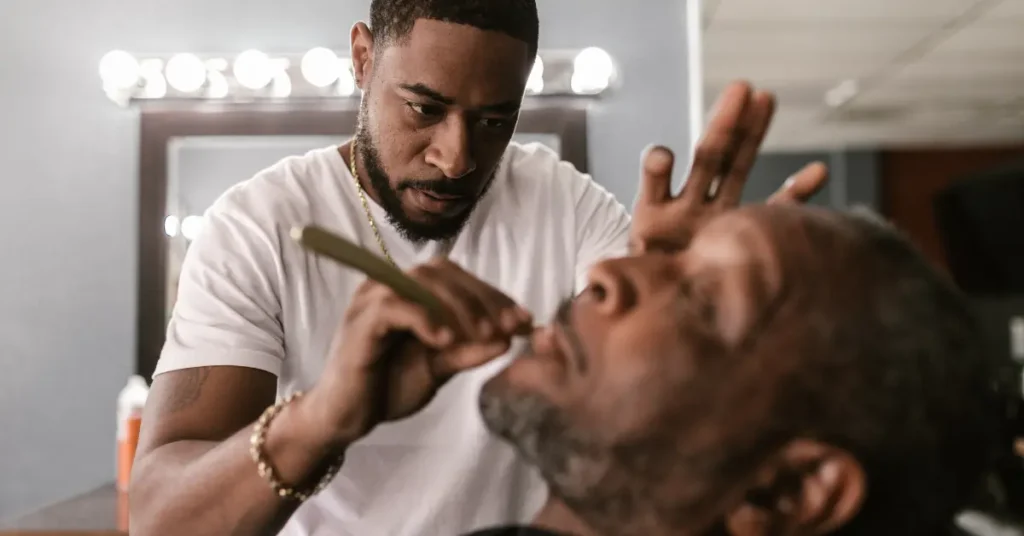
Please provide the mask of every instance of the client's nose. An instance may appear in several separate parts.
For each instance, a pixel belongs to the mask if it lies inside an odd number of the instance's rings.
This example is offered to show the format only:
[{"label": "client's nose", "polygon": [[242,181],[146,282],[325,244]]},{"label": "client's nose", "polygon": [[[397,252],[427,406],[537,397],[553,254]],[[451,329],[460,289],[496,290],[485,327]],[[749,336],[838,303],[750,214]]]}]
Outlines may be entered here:
[{"label": "client's nose", "polygon": [[660,281],[667,281],[676,272],[671,256],[662,254],[649,254],[640,256],[618,258],[603,261],[592,267],[588,274],[587,297],[595,303],[601,312],[611,315],[623,314],[641,303],[647,295],[654,291]]}]

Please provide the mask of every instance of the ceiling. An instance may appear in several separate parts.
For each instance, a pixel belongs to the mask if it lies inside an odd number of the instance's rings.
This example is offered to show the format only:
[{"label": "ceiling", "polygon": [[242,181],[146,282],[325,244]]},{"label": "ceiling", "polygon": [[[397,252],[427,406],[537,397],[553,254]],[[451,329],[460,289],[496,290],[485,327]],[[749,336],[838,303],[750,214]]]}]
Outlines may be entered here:
[{"label": "ceiling", "polygon": [[[779,109],[765,145],[767,149],[781,150],[945,144],[978,144],[1024,141],[1024,0],[703,0],[705,97],[709,106],[727,82],[743,78],[778,95]],[[826,95],[832,92],[838,106],[826,104]]]}]

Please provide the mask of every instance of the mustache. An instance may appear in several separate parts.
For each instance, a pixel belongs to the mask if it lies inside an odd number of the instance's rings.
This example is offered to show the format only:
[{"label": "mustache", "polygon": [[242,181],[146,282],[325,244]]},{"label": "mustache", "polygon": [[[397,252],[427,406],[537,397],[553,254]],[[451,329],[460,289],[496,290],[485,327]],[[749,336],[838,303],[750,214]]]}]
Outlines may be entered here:
[{"label": "mustache", "polygon": [[471,181],[460,180],[442,179],[406,179],[400,182],[396,189],[402,191],[410,188],[445,196],[453,196],[466,197],[474,195],[477,189],[477,185]]}]

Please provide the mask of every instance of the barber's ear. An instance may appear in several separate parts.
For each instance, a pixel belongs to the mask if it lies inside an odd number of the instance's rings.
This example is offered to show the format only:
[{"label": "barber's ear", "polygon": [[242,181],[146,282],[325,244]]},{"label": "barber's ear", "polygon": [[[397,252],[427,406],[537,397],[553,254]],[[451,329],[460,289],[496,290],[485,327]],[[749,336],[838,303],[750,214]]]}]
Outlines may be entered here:
[{"label": "barber's ear", "polygon": [[821,535],[830,533],[848,524],[858,513],[863,503],[867,489],[866,476],[860,463],[845,450],[812,440],[796,440],[786,445],[758,474],[758,478],[741,504],[727,516],[726,523],[729,533],[734,536],[751,536],[776,534]]},{"label": "barber's ear", "polygon": [[368,79],[373,67],[374,49],[373,35],[369,27],[363,22],[358,22],[352,28],[350,37],[351,43],[351,52],[354,76],[357,86],[360,90],[365,91],[365,84]]}]

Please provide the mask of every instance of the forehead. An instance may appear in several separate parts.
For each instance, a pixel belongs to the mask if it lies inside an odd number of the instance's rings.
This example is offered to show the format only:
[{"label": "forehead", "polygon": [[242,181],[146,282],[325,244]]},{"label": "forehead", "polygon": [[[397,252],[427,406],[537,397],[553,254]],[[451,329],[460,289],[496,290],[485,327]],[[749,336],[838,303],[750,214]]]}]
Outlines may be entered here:
[{"label": "forehead", "polygon": [[743,208],[727,212],[711,220],[695,234],[689,253],[699,254],[704,259],[718,261],[722,264],[743,264],[753,262],[769,262],[778,258],[780,254],[779,245],[772,230],[773,219],[765,212]]},{"label": "forehead", "polygon": [[527,43],[500,32],[483,30],[472,26],[419,18],[408,36],[380,51],[380,63],[388,81],[399,84],[422,84],[457,101],[477,101],[457,104],[487,104],[491,101],[501,101],[522,96],[532,63]]}]

